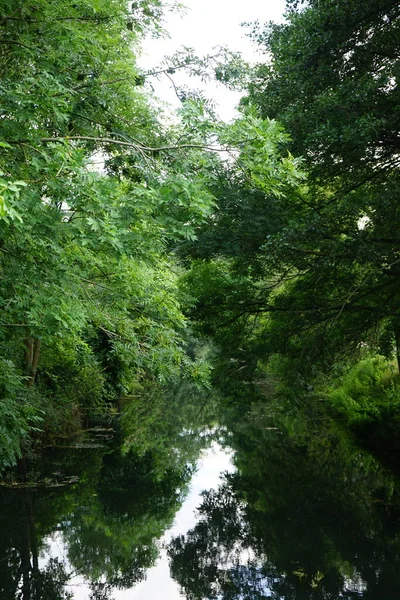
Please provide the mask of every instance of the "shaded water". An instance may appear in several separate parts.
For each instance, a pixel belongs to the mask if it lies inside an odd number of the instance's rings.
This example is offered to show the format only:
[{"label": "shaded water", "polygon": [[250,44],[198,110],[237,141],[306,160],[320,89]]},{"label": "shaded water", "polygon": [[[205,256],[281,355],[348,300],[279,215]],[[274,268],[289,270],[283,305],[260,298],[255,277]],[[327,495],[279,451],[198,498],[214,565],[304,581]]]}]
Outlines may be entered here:
[{"label": "shaded water", "polygon": [[238,424],[229,435],[236,469],[232,468],[231,455],[215,445],[199,458],[197,472],[186,462],[172,460],[162,470],[149,453],[139,456],[132,452],[122,456],[117,446],[93,444],[86,447],[51,449],[29,466],[24,486],[14,490],[12,475],[0,489],[0,600],[108,600],[189,599],[254,600],[266,598],[290,600],[351,598],[397,600],[400,596],[400,486],[398,478],[326,423],[313,432],[298,428],[273,428],[249,421]]}]

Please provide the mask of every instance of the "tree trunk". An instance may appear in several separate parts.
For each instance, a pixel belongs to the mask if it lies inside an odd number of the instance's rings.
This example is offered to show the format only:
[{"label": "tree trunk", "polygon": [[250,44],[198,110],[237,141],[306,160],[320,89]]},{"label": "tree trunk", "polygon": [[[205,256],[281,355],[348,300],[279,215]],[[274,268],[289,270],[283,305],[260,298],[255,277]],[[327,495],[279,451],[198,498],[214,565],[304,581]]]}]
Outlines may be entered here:
[{"label": "tree trunk", "polygon": [[394,329],[396,347],[396,351],[397,363],[398,371],[400,374],[400,323],[395,322]]},{"label": "tree trunk", "polygon": [[31,385],[33,385],[35,381],[36,377],[39,359],[40,353],[40,348],[41,342],[37,338],[34,342],[33,358],[32,363]]},{"label": "tree trunk", "polygon": [[40,353],[40,340],[30,337],[25,340],[25,360],[26,370],[28,378],[27,383],[28,387],[33,387],[36,377],[39,359]]},{"label": "tree trunk", "polygon": [[30,337],[25,339],[25,360],[26,370],[29,375],[31,370],[33,359],[33,339],[34,338]]}]

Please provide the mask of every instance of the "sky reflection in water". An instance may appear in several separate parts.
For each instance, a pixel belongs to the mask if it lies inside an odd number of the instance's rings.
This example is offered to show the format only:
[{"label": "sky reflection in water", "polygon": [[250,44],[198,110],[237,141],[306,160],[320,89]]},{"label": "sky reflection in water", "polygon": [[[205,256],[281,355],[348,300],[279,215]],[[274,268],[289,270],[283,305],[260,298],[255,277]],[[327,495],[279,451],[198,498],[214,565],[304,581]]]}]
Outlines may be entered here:
[{"label": "sky reflection in water", "polygon": [[[398,478],[327,425],[319,426],[317,435],[295,428],[290,435],[279,429],[242,421],[230,437],[236,452],[234,470],[231,456],[216,445],[204,452],[195,475],[181,463],[155,473],[152,458],[132,454],[122,458],[118,448],[66,452],[42,457],[30,470],[42,484],[35,490],[0,488],[0,600],[157,600],[203,599],[218,600],[260,600],[267,598],[290,600],[337,600],[341,598],[371,600],[399,600],[398,557],[400,553],[400,488]],[[80,483],[58,487],[53,479],[79,474]]]}]

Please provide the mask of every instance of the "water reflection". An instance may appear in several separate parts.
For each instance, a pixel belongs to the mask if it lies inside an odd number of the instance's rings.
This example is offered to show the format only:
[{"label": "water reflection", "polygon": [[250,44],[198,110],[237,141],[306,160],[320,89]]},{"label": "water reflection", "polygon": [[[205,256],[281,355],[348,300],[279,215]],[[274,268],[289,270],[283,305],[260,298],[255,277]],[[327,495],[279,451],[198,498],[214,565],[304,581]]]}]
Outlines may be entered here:
[{"label": "water reflection", "polygon": [[[180,598],[179,588],[169,575],[168,559],[163,546],[177,533],[185,532],[197,522],[194,512],[200,500],[200,492],[204,487],[217,486],[220,472],[229,466],[230,456],[214,447],[206,451],[194,476],[194,466],[189,462],[183,464],[179,456],[174,468],[170,457],[167,466],[161,474],[159,460],[155,461],[149,451],[140,456],[132,452],[122,455],[118,446],[52,451],[28,467],[26,478],[18,478],[18,489],[13,489],[11,477],[7,487],[0,487],[0,526],[2,534],[0,544],[0,598],[6,600],[17,598],[23,600],[119,600],[123,598],[154,598],[162,586],[162,598]],[[136,586],[146,578],[145,584]]]},{"label": "water reflection", "polygon": [[254,600],[268,598],[287,600],[358,598],[366,600],[398,600],[400,593],[398,570],[400,555],[400,491],[398,479],[369,456],[353,446],[328,420],[315,427],[271,427],[261,419],[239,419],[232,425],[229,442],[235,450],[236,470],[230,469],[219,482],[219,474],[229,467],[229,454],[209,452],[195,476],[192,463],[168,460],[163,470],[150,452],[121,454],[119,446],[51,451],[29,466],[21,487],[13,490],[11,481],[0,489],[0,598],[6,600],[142,600],[178,600],[181,594],[190,600]]},{"label": "water reflection", "polygon": [[150,600],[160,597],[161,588],[163,600],[179,600],[183,597],[179,592],[179,586],[171,577],[167,553],[165,548],[175,536],[187,531],[196,524],[198,518],[197,509],[201,501],[203,489],[217,489],[220,483],[221,473],[233,471],[232,458],[232,452],[224,451],[217,443],[213,443],[210,448],[203,452],[196,472],[191,482],[189,493],[182,506],[176,515],[173,526],[167,531],[162,540],[163,549],[159,560],[156,566],[148,571],[145,581],[139,584],[131,594],[116,596],[116,600],[129,597],[130,600]]},{"label": "water reflection", "polygon": [[180,584],[183,593],[191,600],[199,599],[250,600],[269,598],[289,600],[355,598],[393,600],[400,597],[400,578],[398,573],[400,554],[400,508],[399,481],[392,475],[384,471],[372,458],[356,449],[328,422],[319,426],[317,431],[290,432],[252,423],[237,426],[231,441],[236,449],[237,472],[226,476],[218,490],[204,493],[200,509],[201,519],[186,535],[176,536],[169,548],[172,575]]},{"label": "water reflection", "polygon": [[[19,489],[2,488],[0,494],[1,511],[0,526],[2,533],[0,545],[0,597],[5,600],[19,598],[23,600],[66,599],[73,597],[67,586],[75,575],[90,588],[90,600],[104,600],[112,597],[113,589],[130,588],[143,579],[147,569],[155,563],[158,555],[157,541],[172,523],[175,514],[183,502],[193,469],[189,464],[175,468],[170,465],[162,474],[153,472],[154,462],[149,452],[139,456],[132,452],[122,455],[118,447],[112,449],[78,450],[45,457],[28,470],[28,480],[19,482]],[[79,477],[79,483],[64,485],[57,479],[61,472],[64,482],[67,473],[72,472]],[[54,556],[57,546],[60,550],[60,556]]]}]

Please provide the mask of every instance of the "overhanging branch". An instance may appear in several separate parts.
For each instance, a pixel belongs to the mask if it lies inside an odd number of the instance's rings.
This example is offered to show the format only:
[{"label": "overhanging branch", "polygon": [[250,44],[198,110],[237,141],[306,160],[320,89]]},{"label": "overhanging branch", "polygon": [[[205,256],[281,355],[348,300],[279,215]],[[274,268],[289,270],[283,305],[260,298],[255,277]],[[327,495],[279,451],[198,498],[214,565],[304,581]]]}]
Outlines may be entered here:
[{"label": "overhanging branch", "polygon": [[[200,144],[183,144],[154,147],[145,146],[137,143],[129,142],[105,137],[85,136],[75,135],[77,136],[62,136],[41,138],[41,143],[57,143],[71,141],[91,141],[100,144],[113,144],[125,147],[129,147],[140,151],[153,152],[176,151],[183,149],[198,149],[207,150],[213,152],[228,152],[232,150],[228,147],[209,146]],[[7,143],[12,144],[19,144],[26,143],[30,140],[8,140]]]}]

